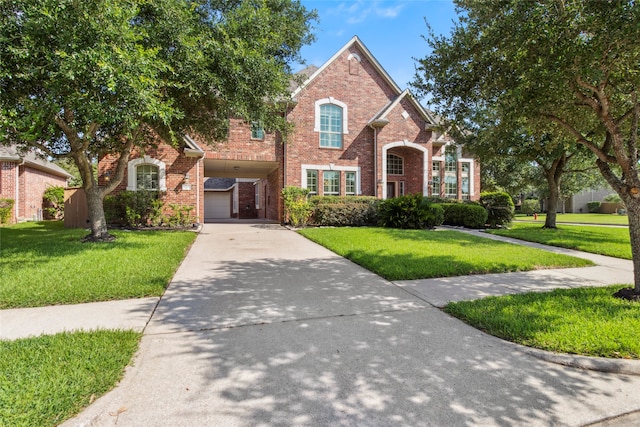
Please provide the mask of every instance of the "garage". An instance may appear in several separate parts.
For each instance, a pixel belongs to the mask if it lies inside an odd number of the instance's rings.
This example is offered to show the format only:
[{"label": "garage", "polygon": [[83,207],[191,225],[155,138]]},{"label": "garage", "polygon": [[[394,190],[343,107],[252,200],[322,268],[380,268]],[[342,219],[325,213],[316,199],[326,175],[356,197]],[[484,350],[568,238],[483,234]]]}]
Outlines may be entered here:
[{"label": "garage", "polygon": [[231,196],[232,192],[228,191],[206,191],[204,199],[205,203],[204,208],[205,222],[209,220],[231,218]]}]

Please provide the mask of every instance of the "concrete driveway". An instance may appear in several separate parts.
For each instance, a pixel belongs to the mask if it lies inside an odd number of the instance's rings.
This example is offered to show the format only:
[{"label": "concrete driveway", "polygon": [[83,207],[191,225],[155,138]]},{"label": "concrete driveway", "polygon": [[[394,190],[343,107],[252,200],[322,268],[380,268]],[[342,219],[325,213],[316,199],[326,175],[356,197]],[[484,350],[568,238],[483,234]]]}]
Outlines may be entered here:
[{"label": "concrete driveway", "polygon": [[570,368],[546,362],[520,351],[517,347],[468,327],[412,293],[381,278],[276,224],[206,224],[147,325],[137,358],[120,385],[64,425],[79,426],[278,426],[580,426],[640,409],[640,376],[622,375]]}]

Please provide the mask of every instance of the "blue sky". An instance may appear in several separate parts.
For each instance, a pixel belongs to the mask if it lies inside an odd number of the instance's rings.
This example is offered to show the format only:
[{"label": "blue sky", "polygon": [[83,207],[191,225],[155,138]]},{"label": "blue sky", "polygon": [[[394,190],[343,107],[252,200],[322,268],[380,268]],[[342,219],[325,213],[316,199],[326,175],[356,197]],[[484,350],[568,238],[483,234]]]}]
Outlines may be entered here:
[{"label": "blue sky", "polygon": [[[437,34],[449,34],[456,16],[453,2],[449,0],[301,0],[302,4],[309,9],[316,9],[319,17],[315,30],[316,40],[313,44],[303,47],[301,53],[307,64],[320,66],[334,54],[355,35],[359,37],[385,69],[402,89],[407,88],[415,72],[415,62],[413,58],[423,58],[428,52],[428,46],[421,36],[427,33],[425,17]],[[296,72],[303,67],[294,67]]]}]

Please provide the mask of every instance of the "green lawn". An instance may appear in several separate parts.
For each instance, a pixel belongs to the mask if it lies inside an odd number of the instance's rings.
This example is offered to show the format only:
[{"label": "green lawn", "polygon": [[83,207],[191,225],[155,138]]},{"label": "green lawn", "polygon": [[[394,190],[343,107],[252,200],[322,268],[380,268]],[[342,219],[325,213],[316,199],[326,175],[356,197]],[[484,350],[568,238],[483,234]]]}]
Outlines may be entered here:
[{"label": "green lawn", "polygon": [[[558,213],[556,221],[558,223],[592,224],[611,225],[628,225],[628,219],[627,215],[607,214],[583,213],[579,213],[575,214],[571,213],[567,214],[562,214]],[[516,221],[534,221],[534,216],[528,216],[517,214],[515,220]],[[546,214],[539,214],[536,222],[543,224],[546,218]]]},{"label": "green lawn", "polygon": [[523,240],[599,254],[626,259],[631,259],[631,249],[629,232],[627,228],[567,225],[559,225],[557,229],[542,229],[543,222],[539,224],[521,223],[514,223],[510,229],[496,230],[490,230],[491,233]]},{"label": "green lawn", "polygon": [[88,332],[65,333],[54,335],[0,342],[0,426],[54,426],[73,416],[93,401],[111,389],[123,375],[124,369],[137,349],[141,334],[131,331],[96,331]]},{"label": "green lawn", "polygon": [[407,230],[361,227],[363,228],[309,228],[298,231],[304,236],[353,261],[389,280],[405,280],[473,274],[499,273],[530,270],[542,268],[576,267],[593,265],[590,261],[511,244],[491,240],[451,230]]},{"label": "green lawn", "polygon": [[87,232],[81,229],[64,229],[62,222],[31,222],[0,228],[0,308],[30,307],[144,297],[161,295],[196,236],[194,232],[150,231],[130,231],[114,230],[110,232],[118,238],[112,243],[82,243],[81,239]]},{"label": "green lawn", "polygon": [[444,310],[477,328],[504,339],[528,346],[550,351],[599,357],[640,359],[640,304],[619,299],[611,296],[621,285],[602,288],[559,289],[548,293],[533,293],[493,297],[472,301],[449,303]]}]

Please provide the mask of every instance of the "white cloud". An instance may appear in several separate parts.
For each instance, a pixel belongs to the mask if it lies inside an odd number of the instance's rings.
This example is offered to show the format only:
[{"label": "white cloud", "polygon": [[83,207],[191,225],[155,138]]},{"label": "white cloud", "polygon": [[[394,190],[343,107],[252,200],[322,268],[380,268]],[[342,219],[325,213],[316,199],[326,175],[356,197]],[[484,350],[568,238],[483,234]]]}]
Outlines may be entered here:
[{"label": "white cloud", "polygon": [[349,24],[357,24],[363,22],[372,15],[384,19],[392,19],[397,17],[405,6],[405,2],[394,2],[388,6],[386,1],[374,0],[376,1],[358,0],[351,2],[342,2],[337,7],[333,8],[328,11],[331,15],[345,16],[345,22]]}]

